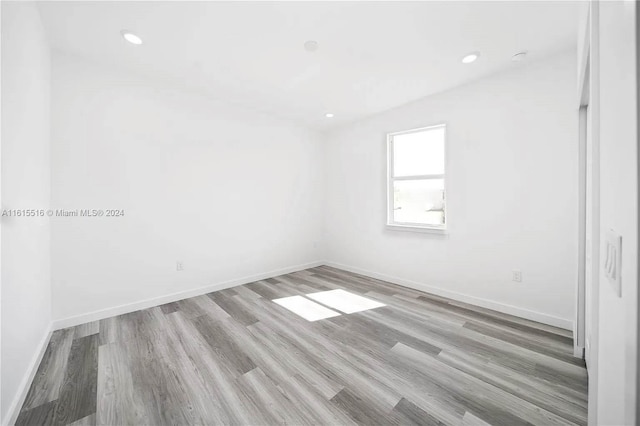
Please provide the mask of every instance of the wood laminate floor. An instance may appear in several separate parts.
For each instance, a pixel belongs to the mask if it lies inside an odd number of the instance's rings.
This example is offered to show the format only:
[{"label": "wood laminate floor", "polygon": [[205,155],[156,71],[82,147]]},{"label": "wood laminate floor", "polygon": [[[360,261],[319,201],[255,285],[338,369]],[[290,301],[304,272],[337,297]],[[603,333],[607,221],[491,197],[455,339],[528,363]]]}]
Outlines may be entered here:
[{"label": "wood laminate floor", "polygon": [[[21,425],[220,425],[324,424],[329,425],[448,424],[452,425],[587,424],[587,377],[583,362],[573,357],[570,332],[490,311],[332,268],[323,266],[54,332],[16,424]],[[271,299],[341,288],[387,305],[376,309],[309,322],[275,303]]]}]

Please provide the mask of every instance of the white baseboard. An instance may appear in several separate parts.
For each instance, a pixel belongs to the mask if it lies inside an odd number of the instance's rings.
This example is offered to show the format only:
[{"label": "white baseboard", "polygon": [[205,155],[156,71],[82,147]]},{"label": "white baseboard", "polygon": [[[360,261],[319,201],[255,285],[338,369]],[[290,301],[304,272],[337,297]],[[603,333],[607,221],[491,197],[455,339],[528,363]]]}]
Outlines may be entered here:
[{"label": "white baseboard", "polygon": [[19,386],[18,391],[12,402],[2,423],[3,426],[14,425],[17,420],[20,410],[23,405],[33,379],[38,369],[50,340],[53,329],[50,323],[42,339],[39,344],[37,349]]},{"label": "white baseboard", "polygon": [[221,290],[302,270],[322,265],[326,265],[378,279],[399,285],[419,290],[504,313],[568,330],[573,330],[573,321],[543,313],[468,295],[425,284],[359,268],[346,265],[331,261],[317,261],[279,269],[268,272],[231,280],[206,286],[117,306],[53,321],[52,329],[56,330],[82,324],[164,304]]},{"label": "white baseboard", "polygon": [[56,330],[78,325],[111,317],[153,307],[156,306],[229,288],[290,273],[326,264],[322,261],[316,261],[314,262],[292,266],[268,272],[226,281],[206,286],[130,303],[57,320],[53,320],[53,329]]},{"label": "white baseboard", "polygon": [[444,297],[511,315],[568,330],[573,330],[573,321],[547,314],[489,300],[452,291],[418,282],[403,279],[334,262],[328,260],[325,265],[348,271],[384,281]]}]

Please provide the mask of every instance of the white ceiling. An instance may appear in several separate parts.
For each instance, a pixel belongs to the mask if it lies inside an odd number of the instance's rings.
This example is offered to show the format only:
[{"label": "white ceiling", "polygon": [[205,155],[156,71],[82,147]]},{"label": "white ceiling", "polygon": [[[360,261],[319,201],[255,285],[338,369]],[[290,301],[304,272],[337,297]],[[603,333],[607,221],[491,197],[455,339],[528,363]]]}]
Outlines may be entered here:
[{"label": "white ceiling", "polygon": [[[103,63],[131,69],[171,81],[191,90],[205,91],[213,97],[299,121],[314,128],[325,129],[403,104],[453,87],[508,67],[525,66],[529,61],[575,47],[579,4],[575,2],[509,1],[503,2],[209,2],[90,2],[43,2],[38,5],[53,47]],[[124,41],[119,34],[122,29],[128,29],[142,37],[144,44],[136,47]],[[461,64],[461,57],[472,51],[481,51],[481,59],[470,65]],[[530,52],[526,63],[516,65],[509,58],[522,49]],[[306,40],[317,40],[320,48],[314,53],[307,53],[302,46]],[[335,119],[324,118],[326,112],[335,113]]]}]

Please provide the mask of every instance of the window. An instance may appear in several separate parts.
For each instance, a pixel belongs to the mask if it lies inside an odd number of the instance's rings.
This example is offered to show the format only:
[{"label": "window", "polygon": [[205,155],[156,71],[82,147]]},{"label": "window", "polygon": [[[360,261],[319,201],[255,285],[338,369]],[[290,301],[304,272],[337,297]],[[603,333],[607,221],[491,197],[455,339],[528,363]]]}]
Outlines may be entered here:
[{"label": "window", "polygon": [[388,136],[388,206],[387,225],[391,227],[442,231],[446,230],[445,179],[445,124],[431,127],[390,134]]}]

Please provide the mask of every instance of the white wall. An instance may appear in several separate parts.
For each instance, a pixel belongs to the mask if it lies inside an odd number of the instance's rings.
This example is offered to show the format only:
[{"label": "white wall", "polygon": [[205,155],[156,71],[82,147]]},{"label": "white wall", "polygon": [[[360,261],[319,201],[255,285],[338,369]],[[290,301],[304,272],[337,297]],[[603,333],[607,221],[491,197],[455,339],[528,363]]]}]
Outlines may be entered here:
[{"label": "white wall", "polygon": [[[58,320],[237,279],[321,260],[323,154],[320,135],[288,122],[195,95],[172,90],[125,72],[113,71],[61,54],[54,54],[52,77],[52,203],[57,209],[124,209],[125,217],[80,218],[53,218],[52,245],[54,319]],[[177,260],[184,262],[184,271],[176,272]]]},{"label": "white wall", "polygon": [[[570,328],[574,313],[574,293],[577,271],[578,116],[575,101],[576,76],[575,53],[568,53],[538,62],[514,65],[514,69],[389,111],[343,128],[329,135],[327,150],[326,226],[328,258],[334,263],[381,276],[394,277],[396,281],[452,296],[463,295],[467,300]],[[386,133],[447,122],[448,219],[450,232],[447,238],[434,235],[385,230]],[[512,282],[512,269],[522,269],[523,283]]]},{"label": "white wall", "polygon": [[599,63],[600,187],[600,207],[601,253],[605,253],[606,232],[611,228],[622,237],[622,297],[618,298],[601,267],[600,282],[599,345],[598,370],[598,425],[628,425],[637,424],[634,411],[638,396],[636,385],[637,364],[638,230],[638,162],[637,106],[636,33],[635,2],[599,2],[599,45],[600,59]]},{"label": "white wall", "polygon": [[[50,56],[38,11],[33,3],[21,2],[2,2],[2,194],[2,209],[47,209],[50,199],[49,111],[50,77]],[[2,271],[1,275],[2,285],[2,347],[1,412],[3,424],[8,421],[8,411],[19,404],[20,394],[27,382],[29,373],[49,333],[51,317],[50,256],[50,233],[49,218],[2,218]]]}]

